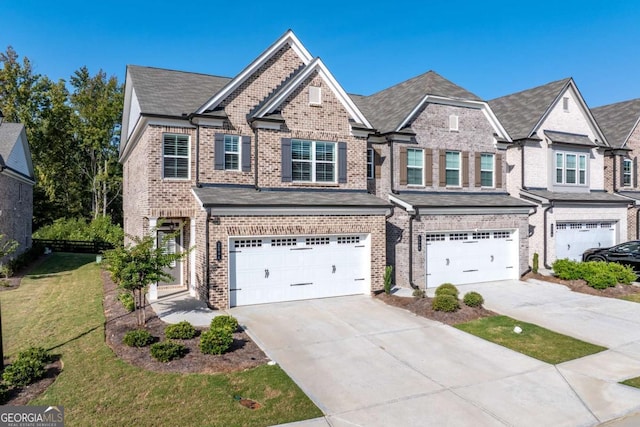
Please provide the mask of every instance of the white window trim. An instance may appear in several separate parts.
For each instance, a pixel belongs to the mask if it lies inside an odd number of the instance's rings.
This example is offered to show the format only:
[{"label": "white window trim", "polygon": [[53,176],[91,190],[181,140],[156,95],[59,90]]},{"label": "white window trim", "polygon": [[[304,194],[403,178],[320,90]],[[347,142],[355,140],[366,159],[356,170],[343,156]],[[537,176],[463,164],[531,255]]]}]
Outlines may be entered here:
[{"label": "white window trim", "polygon": [[367,148],[367,178],[370,179],[374,179],[375,175],[375,157],[374,150],[371,148]]},{"label": "white window trim", "polygon": [[322,104],[322,91],[320,86],[309,86],[309,105],[316,106],[321,106]]},{"label": "white window trim", "polygon": [[[338,154],[338,144],[334,142],[297,139],[291,139],[292,149],[294,142],[298,141],[311,143],[311,160],[300,160],[291,158],[292,166],[292,176],[293,174],[293,162],[307,163],[311,163],[311,180],[306,181],[304,180],[297,180],[292,178],[292,182],[303,183],[337,184],[338,180],[338,164],[337,160]],[[333,162],[321,161],[316,160],[316,143],[329,144],[333,145],[334,149],[333,148],[334,157]],[[333,181],[316,181],[316,167],[318,163],[329,163],[333,164]]]},{"label": "white window trim", "polygon": [[[424,178],[424,150],[420,149],[408,148],[407,151],[407,158],[409,151],[414,151],[420,153],[420,157],[422,160],[422,166],[420,167],[414,166],[410,166],[407,159],[407,186],[424,186],[425,179]],[[408,173],[410,169],[420,170],[420,183],[409,183],[408,180],[409,173]]]},{"label": "white window trim", "polygon": [[[445,154],[445,160],[444,164],[445,170],[445,183],[446,187],[461,187],[462,185],[462,153],[459,151],[446,151]],[[457,166],[458,176],[458,184],[450,184],[446,182],[447,178],[447,171],[450,170],[452,171],[457,169],[449,169],[448,170],[446,163],[446,155],[450,153],[457,154],[458,160],[458,168]]]},{"label": "white window trim", "polygon": [[[190,160],[191,151],[190,147],[191,139],[190,135],[188,134],[166,132],[162,134],[162,179],[170,181],[186,181],[191,179],[190,173],[191,171],[191,158]],[[167,135],[176,136],[181,135],[185,135],[187,138],[187,151],[188,153],[186,157],[188,166],[187,171],[187,177],[169,177],[165,176],[165,170],[164,161],[165,157],[176,158],[186,158],[183,156],[166,156],[164,153],[165,136]]]},{"label": "white window trim", "polygon": [[449,131],[451,131],[455,132],[459,131],[459,116],[454,114],[453,114],[449,116]]},{"label": "white window trim", "polygon": [[[480,179],[481,187],[484,188],[495,188],[495,165],[496,159],[495,154],[489,153],[481,153],[480,168]],[[491,156],[492,162],[492,166],[491,170],[482,169],[482,156]],[[482,172],[491,172],[491,185],[489,186],[482,185]]]},{"label": "white window trim", "polygon": [[[623,159],[623,179],[622,186],[625,187],[632,187],[633,185],[633,161],[630,159]],[[625,172],[625,166],[629,164],[629,172]],[[628,184],[625,182],[627,177],[628,177]]]},{"label": "white window trim", "polygon": [[[242,138],[237,135],[231,135],[225,134],[223,138],[224,144],[224,164],[223,169],[226,171],[240,171],[242,166],[241,164],[242,160],[241,152],[242,150]],[[237,152],[227,151],[226,146],[226,138],[228,137],[233,138],[237,138]],[[237,168],[227,168],[227,164],[226,159],[227,154],[233,154],[237,155]]]},{"label": "white window trim", "polygon": [[[557,185],[580,186],[588,186],[588,155],[583,153],[562,152],[556,151],[553,156],[554,166],[554,183]],[[567,174],[567,165],[566,158],[568,154],[576,157],[576,164],[575,169],[569,169],[571,170],[575,170],[575,175],[576,183],[568,183],[566,178]],[[562,182],[558,182],[558,178],[557,173],[560,168],[562,171]],[[584,169],[580,169],[580,159],[585,158],[585,165]],[[584,170],[584,183],[580,183],[580,172]],[[557,163],[558,155],[560,155],[562,159],[562,165],[559,167]]]}]

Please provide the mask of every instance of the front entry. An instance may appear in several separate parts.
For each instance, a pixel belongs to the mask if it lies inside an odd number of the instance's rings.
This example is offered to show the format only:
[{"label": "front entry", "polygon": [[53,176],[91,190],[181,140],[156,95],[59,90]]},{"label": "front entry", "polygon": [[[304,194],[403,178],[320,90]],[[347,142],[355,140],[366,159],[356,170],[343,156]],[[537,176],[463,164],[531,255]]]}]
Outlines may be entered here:
[{"label": "front entry", "polygon": [[[167,229],[159,229],[157,232],[157,246],[163,246],[166,253],[176,254],[182,252],[182,229],[179,229],[177,234],[175,230]],[[169,280],[165,282],[159,282],[158,286],[179,286],[183,284],[182,275],[182,260],[179,260],[172,263],[172,265],[164,270],[173,277],[173,280]],[[169,239],[165,237],[171,236]],[[170,235],[175,234],[174,236]]]}]

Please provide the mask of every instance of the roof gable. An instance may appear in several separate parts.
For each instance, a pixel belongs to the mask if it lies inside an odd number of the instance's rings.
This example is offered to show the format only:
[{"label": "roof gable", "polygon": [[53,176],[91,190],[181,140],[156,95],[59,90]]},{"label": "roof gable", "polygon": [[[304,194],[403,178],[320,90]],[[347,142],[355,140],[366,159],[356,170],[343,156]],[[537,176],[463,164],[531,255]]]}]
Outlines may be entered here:
[{"label": "roof gable", "polygon": [[624,148],[627,144],[630,136],[638,126],[640,119],[640,98],[607,105],[595,108],[591,110],[598,124],[602,130],[611,146],[615,148]]},{"label": "roof gable", "polygon": [[214,92],[214,95],[195,110],[195,114],[202,114],[206,111],[214,109],[257,71],[274,55],[283,47],[288,44],[291,48],[300,58],[306,66],[312,61],[312,56],[306,49],[292,31],[289,30],[268,48],[241,72],[224,86],[221,90]]},{"label": "roof gable", "polygon": [[17,123],[10,123],[2,122],[0,125],[0,166],[6,167],[28,178],[33,179],[34,174],[31,156],[24,125]]}]

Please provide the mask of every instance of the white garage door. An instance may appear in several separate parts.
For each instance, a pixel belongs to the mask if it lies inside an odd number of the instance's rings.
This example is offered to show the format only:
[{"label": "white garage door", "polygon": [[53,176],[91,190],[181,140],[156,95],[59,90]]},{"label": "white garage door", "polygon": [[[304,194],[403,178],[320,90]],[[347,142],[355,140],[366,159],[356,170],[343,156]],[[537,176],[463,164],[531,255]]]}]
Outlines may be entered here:
[{"label": "white garage door", "polygon": [[367,293],[370,288],[370,247],[368,235],[338,235],[336,236],[291,236],[236,238],[230,239],[229,270],[230,296],[230,306],[235,306],[358,294]]},{"label": "white garage door", "polygon": [[430,288],[438,286],[443,283],[463,284],[496,280],[517,279],[519,274],[518,268],[519,256],[517,230],[482,230],[478,231],[463,231],[426,233],[426,286]]},{"label": "white garage door", "polygon": [[615,244],[615,222],[600,222],[596,221],[588,222],[556,223],[556,259],[562,259],[567,258],[577,261],[581,261],[582,253],[588,248],[609,247]]}]

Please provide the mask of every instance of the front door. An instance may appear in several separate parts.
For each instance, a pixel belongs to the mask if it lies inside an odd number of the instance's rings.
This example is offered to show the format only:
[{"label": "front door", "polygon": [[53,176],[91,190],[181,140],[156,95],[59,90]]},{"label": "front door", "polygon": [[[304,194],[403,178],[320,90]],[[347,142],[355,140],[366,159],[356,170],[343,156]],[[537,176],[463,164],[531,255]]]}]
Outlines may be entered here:
[{"label": "front door", "polygon": [[[163,246],[166,253],[174,254],[181,252],[181,246],[182,234],[181,230],[173,236],[170,235],[176,232],[168,230],[157,230],[157,244]],[[173,262],[165,271],[174,278],[164,282],[159,282],[158,285],[163,286],[178,285],[182,285],[182,261],[178,260]],[[169,239],[165,237],[171,236]]]}]

